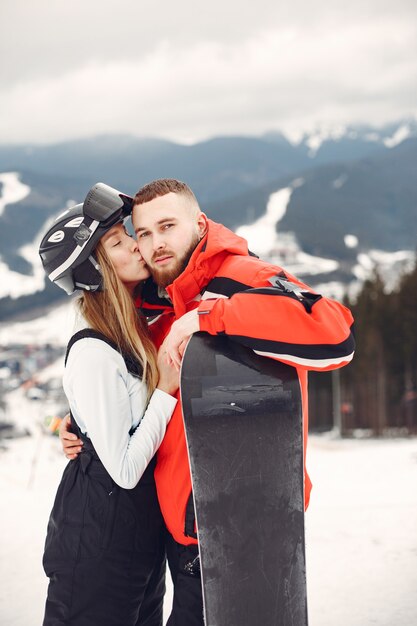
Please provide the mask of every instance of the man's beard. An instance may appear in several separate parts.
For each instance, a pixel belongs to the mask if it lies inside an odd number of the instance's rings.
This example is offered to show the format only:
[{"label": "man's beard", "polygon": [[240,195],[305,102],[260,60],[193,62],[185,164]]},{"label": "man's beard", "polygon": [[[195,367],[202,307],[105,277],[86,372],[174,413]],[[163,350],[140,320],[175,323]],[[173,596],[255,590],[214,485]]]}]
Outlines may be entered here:
[{"label": "man's beard", "polygon": [[[156,267],[148,265],[148,267],[156,284],[160,287],[165,288],[173,282],[185,269],[194,251],[200,240],[199,236],[196,234],[186,251],[181,258],[177,259],[174,266],[170,269],[160,269]],[[165,251],[161,256],[165,256],[169,251]],[[158,258],[158,256],[154,256],[153,260]]]}]

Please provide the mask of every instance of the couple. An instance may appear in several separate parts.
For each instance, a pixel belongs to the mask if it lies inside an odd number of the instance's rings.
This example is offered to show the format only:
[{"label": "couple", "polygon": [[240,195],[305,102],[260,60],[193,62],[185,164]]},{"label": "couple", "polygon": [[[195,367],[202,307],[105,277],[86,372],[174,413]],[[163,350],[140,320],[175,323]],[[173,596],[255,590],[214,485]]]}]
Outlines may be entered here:
[{"label": "couple", "polygon": [[[164,584],[164,551],[166,546],[174,587],[173,609],[168,622],[170,626],[203,625],[201,583],[198,573],[198,550],[187,452],[180,405],[177,401],[178,368],[187,338],[198,330],[214,334],[224,334],[266,356],[296,367],[303,395],[304,434],[307,438],[307,370],[330,370],[347,364],[353,355],[352,318],[347,308],[314,292],[281,269],[251,256],[246,241],[204,216],[190,187],[176,180],[164,179],[147,184],[132,200],[104,185],[96,185],[82,204],[60,217],[41,243],[41,256],[49,277],[71,294],[74,289],[84,289],[79,305],[87,327],[71,339],[68,349],[64,386],[69,400],[73,434],[67,433],[66,455],[74,460],[66,467],[50,519],[43,563],[50,580],[44,625],[161,625]],[[127,235],[122,224],[133,203],[132,219],[138,243]],[[312,483],[305,473],[305,500],[307,506]],[[164,526],[169,530],[164,547]]]}]

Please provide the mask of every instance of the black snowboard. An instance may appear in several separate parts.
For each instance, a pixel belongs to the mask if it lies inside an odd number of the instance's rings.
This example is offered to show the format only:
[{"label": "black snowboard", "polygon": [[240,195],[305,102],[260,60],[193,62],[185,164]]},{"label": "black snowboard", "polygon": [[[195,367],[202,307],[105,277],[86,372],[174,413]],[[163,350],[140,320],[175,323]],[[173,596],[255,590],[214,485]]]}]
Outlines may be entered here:
[{"label": "black snowboard", "polygon": [[189,343],[183,359],[181,375],[181,394],[191,470],[200,548],[204,607],[206,626],[307,626],[304,526],[303,469],[303,446],[300,387],[295,368],[258,355],[252,351],[224,337],[214,337],[204,333],[196,333]]}]

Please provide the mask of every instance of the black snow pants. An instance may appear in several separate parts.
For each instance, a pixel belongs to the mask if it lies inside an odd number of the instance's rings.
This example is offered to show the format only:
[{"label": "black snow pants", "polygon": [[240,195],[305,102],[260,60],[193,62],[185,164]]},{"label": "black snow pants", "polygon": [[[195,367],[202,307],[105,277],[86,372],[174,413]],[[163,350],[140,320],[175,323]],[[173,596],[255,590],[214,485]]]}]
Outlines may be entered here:
[{"label": "black snow pants", "polygon": [[151,463],[137,486],[130,490],[120,488],[113,481],[96,454],[90,440],[84,438],[83,452],[67,465],[60,483],[49,522],[43,561],[45,572],[50,579],[43,626],[162,626],[162,611],[165,588],[165,568],[164,525],[157,499],[154,477],[155,459]]},{"label": "black snow pants", "polygon": [[184,546],[178,543],[167,532],[167,555],[174,587],[174,593],[172,610],[166,626],[204,626],[202,587],[200,572],[199,553],[197,545]]}]

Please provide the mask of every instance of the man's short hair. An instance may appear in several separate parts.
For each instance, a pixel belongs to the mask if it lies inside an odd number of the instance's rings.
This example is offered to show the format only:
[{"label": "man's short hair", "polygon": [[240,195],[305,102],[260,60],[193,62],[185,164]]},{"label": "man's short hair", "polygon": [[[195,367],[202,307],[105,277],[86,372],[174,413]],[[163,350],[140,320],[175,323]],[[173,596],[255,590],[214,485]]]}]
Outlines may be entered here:
[{"label": "man's short hair", "polygon": [[157,179],[143,186],[135,195],[133,203],[134,206],[146,203],[169,193],[174,193],[182,195],[189,199],[192,205],[194,205],[199,208],[198,202],[194,194],[188,185],[181,181],[174,179]]}]

